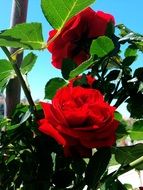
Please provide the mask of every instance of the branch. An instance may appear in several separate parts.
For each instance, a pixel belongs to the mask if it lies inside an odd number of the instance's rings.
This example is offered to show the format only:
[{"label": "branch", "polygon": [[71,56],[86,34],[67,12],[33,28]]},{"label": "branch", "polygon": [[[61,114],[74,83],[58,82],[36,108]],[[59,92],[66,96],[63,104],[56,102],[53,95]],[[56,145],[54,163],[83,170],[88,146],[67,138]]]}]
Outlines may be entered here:
[{"label": "branch", "polygon": [[35,105],[30,92],[23,78],[19,68],[15,61],[13,60],[10,53],[6,47],[1,47],[4,52],[11,63],[15,72],[22,87],[26,97],[32,110],[31,110],[34,114],[36,116],[35,112],[36,110]]}]

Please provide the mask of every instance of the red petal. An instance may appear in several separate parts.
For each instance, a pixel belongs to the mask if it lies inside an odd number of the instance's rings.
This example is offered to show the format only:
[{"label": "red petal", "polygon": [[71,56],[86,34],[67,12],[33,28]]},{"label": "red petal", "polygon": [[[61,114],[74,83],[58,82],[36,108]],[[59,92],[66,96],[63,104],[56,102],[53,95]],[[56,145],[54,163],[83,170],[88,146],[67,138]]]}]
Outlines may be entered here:
[{"label": "red petal", "polygon": [[39,125],[39,130],[44,133],[52,137],[60,144],[64,146],[67,144],[66,139],[54,128],[52,126],[46,119],[42,119],[39,121],[40,127]]}]

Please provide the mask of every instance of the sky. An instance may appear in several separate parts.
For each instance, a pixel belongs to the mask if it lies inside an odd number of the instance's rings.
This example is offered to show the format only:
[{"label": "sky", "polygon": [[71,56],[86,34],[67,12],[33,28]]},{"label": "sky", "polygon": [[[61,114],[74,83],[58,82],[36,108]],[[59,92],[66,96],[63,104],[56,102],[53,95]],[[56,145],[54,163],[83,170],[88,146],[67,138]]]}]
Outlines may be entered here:
[{"label": "sky", "polygon": [[[96,0],[96,1],[92,6],[92,8],[96,11],[100,10],[111,14],[115,17],[116,24],[122,23],[124,24],[129,28],[139,33],[143,34],[143,0],[135,0],[137,1],[131,0]],[[42,51],[34,51],[34,53],[38,55],[38,58],[36,63],[33,69],[29,74],[29,75],[28,79],[31,91],[32,96],[34,100],[39,99],[43,99],[44,97],[44,87],[47,82],[49,79],[54,77],[61,76],[60,70],[59,70],[55,68],[51,65],[51,54],[46,50]],[[44,40],[47,41],[49,31],[52,29],[51,27],[46,20],[42,12],[40,5],[40,0],[29,0],[27,22],[38,22],[42,23]],[[6,29],[9,28],[10,19],[11,15],[12,0],[0,0],[0,30]],[[0,49],[0,59],[6,58],[4,54],[3,54]],[[137,65],[141,65],[142,61],[143,61],[143,57],[141,57],[138,61]],[[121,106],[120,110],[124,109]],[[22,92],[22,97],[24,97],[23,93]],[[26,53],[28,52],[27,50]]]}]

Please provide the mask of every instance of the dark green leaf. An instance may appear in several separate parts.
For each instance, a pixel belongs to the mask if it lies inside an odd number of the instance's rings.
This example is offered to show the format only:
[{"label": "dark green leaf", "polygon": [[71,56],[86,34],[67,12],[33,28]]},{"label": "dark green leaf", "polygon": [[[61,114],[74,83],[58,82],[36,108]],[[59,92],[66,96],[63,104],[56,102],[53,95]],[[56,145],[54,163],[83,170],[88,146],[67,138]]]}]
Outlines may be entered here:
[{"label": "dark green leaf", "polygon": [[65,85],[66,85],[66,81],[64,79],[57,77],[56,78],[50,79],[47,83],[45,87],[45,99],[52,99],[55,94],[57,90]]},{"label": "dark green leaf", "polygon": [[116,138],[119,139],[128,135],[127,129],[127,125],[124,123],[120,123],[116,131]]},{"label": "dark green leaf", "polygon": [[70,18],[79,12],[83,9],[87,7],[94,2],[96,1],[94,0],[41,0],[41,4],[42,10],[44,14],[44,15],[49,23],[50,23],[52,27],[57,29],[61,29]]},{"label": "dark green leaf", "polygon": [[127,104],[128,102],[127,107],[128,111],[131,113],[131,117],[139,119],[143,117],[143,94],[138,93],[133,91],[132,93],[132,97],[127,100]]},{"label": "dark green leaf", "polygon": [[62,65],[62,70],[61,68],[62,75],[64,79],[68,79],[69,77],[70,72],[77,67],[77,65],[73,60],[69,59],[64,59]]},{"label": "dark green leaf", "polygon": [[107,26],[106,33],[107,36],[112,36],[114,34],[115,30],[115,28],[113,22],[109,22]]},{"label": "dark green leaf", "polygon": [[33,49],[37,50],[42,49],[45,47],[45,42],[43,42],[42,29],[41,24],[39,23],[25,23],[21,24],[18,24],[11,29],[9,29],[0,34],[0,46],[12,47],[19,48],[29,49]]},{"label": "dark green leaf", "polygon": [[113,181],[109,181],[109,184],[107,181],[106,186],[105,190],[127,190],[126,186],[121,183],[118,179],[117,179]]},{"label": "dark green leaf", "polygon": [[26,56],[25,57],[22,62],[21,66],[21,70],[23,74],[26,74],[31,71],[36,61],[37,57],[35,54],[31,53],[30,53]]},{"label": "dark green leaf", "polygon": [[130,132],[130,136],[132,140],[143,140],[143,120],[140,120],[136,121],[133,125],[133,127]]},{"label": "dark green leaf", "polygon": [[74,177],[74,172],[70,169],[63,169],[61,170],[60,170],[54,173],[53,177],[53,181],[52,181],[55,186],[60,189],[60,188],[65,189],[67,189],[65,188],[71,185],[73,180],[75,176]]},{"label": "dark green leaf", "polygon": [[123,61],[122,64],[125,66],[129,66],[136,60],[136,56],[128,56],[130,57],[126,57]]},{"label": "dark green leaf", "polygon": [[97,189],[97,185],[101,177],[104,173],[107,167],[107,166],[109,163],[111,156],[111,150],[110,148],[104,147],[105,148],[100,148],[91,158],[87,166],[87,168],[85,174],[85,179],[87,186],[88,184],[89,189],[97,190],[95,189]]},{"label": "dark green leaf", "polygon": [[107,80],[110,81],[115,80],[119,77],[120,71],[121,70],[113,70],[111,71],[110,71],[106,77]]},{"label": "dark green leaf", "polygon": [[73,170],[76,174],[81,175],[85,172],[86,166],[86,162],[81,158],[77,159],[75,159],[73,160],[71,165]]},{"label": "dark green leaf", "polygon": [[143,82],[143,67],[139,67],[135,70],[134,75],[135,78],[136,76],[138,80]]},{"label": "dark green leaf", "polygon": [[[114,155],[115,153],[115,158],[118,163],[123,164],[128,164],[133,161],[137,159],[143,155],[143,144],[139,143],[141,144],[133,145],[134,146],[119,147],[114,147],[113,150]],[[142,165],[135,167],[138,169],[143,169],[143,164],[140,164]]]},{"label": "dark green leaf", "polygon": [[111,39],[106,36],[101,36],[94,40],[93,41],[90,48],[90,54],[92,55],[96,55],[101,58],[107,55],[114,49],[114,45]]}]

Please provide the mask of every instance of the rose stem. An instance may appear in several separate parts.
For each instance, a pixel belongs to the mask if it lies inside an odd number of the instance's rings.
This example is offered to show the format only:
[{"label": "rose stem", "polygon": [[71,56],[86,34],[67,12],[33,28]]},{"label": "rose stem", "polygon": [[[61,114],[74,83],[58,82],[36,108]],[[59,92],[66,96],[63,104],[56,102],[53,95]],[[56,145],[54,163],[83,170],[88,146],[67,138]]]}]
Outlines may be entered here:
[{"label": "rose stem", "polygon": [[2,46],[3,47],[1,47],[4,52],[12,65],[13,68],[20,82],[26,97],[30,106],[31,110],[35,117],[36,117],[36,108],[33,100],[29,89],[26,84],[23,78],[19,68],[16,63],[15,60],[13,60],[10,53],[7,48]]}]

